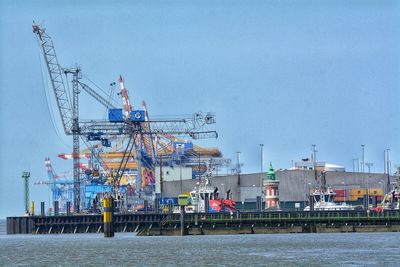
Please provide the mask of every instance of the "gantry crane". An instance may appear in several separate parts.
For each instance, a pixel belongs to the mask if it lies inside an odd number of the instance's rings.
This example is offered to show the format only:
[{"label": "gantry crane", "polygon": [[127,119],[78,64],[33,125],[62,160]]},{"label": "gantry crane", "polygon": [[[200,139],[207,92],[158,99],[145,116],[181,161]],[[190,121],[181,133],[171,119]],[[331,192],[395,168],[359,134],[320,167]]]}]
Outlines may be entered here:
[{"label": "gantry crane", "polygon": [[[34,182],[34,185],[46,185],[50,187],[51,191],[51,198],[52,202],[59,201],[60,208],[62,209],[66,206],[66,202],[70,200],[72,195],[74,181],[67,178],[69,175],[69,173],[63,174],[59,174],[61,175],[56,174],[53,168],[49,157],[45,157],[45,164],[47,172],[48,178],[47,180],[39,180]],[[49,205],[51,205],[50,198],[49,200]]]},{"label": "gantry crane", "polygon": [[[73,150],[72,154],[73,160],[74,196],[74,211],[80,213],[80,145],[79,138],[82,136],[86,137],[88,141],[103,141],[106,143],[111,136],[122,135],[130,136],[130,139],[136,140],[137,136],[147,135],[168,134],[188,136],[194,139],[203,138],[217,138],[217,133],[206,128],[210,124],[215,123],[215,115],[208,113],[197,113],[188,118],[161,119],[159,120],[145,121],[144,114],[145,110],[137,110],[131,111],[125,110],[125,117],[117,120],[113,116],[114,112],[119,110],[113,105],[85,83],[81,82],[82,74],[80,67],[68,69],[61,67],[58,61],[52,38],[47,34],[46,29],[37,24],[33,23],[33,31],[38,38],[47,68],[65,134],[73,136]],[[79,121],[79,88],[84,90],[101,104],[110,110],[109,116],[109,120],[101,120]],[[69,96],[66,84],[72,74],[72,105]],[[119,167],[119,174],[121,169],[127,161],[123,158]],[[126,151],[131,150],[129,142]],[[63,73],[67,79],[64,84]]]}]

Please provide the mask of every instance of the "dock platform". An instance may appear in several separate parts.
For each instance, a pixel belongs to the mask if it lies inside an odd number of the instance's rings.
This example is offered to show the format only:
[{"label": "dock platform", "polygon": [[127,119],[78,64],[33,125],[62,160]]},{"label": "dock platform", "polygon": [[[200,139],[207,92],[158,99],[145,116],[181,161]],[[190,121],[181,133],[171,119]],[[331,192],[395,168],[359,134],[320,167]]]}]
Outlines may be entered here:
[{"label": "dock platform", "polygon": [[[380,213],[360,211],[313,211],[309,212],[287,211],[276,211],[274,212],[245,212],[223,213],[185,213],[185,234],[192,235],[225,234],[292,233],[350,232],[400,232],[400,211],[385,211]],[[7,217],[7,234],[67,234],[90,233],[103,233],[103,216],[99,214],[86,214],[82,215],[38,216]],[[172,213],[160,213],[149,212],[145,213],[123,214],[114,214],[114,222],[115,232],[130,232],[140,236],[155,235],[180,235],[180,214]]]}]

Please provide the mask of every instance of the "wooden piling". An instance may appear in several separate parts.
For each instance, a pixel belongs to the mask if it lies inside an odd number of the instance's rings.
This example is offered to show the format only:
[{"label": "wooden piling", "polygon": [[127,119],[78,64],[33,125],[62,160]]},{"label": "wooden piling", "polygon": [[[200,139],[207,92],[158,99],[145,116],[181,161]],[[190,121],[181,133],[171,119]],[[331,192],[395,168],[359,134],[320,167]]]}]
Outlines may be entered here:
[{"label": "wooden piling", "polygon": [[66,212],[67,216],[70,216],[70,212],[71,202],[69,201],[67,201],[66,206]]},{"label": "wooden piling", "polygon": [[54,201],[54,215],[57,216],[59,215],[59,201]]},{"label": "wooden piling", "polygon": [[31,216],[34,216],[35,214],[35,206],[34,201],[31,201]]},{"label": "wooden piling", "polygon": [[113,198],[111,197],[107,197],[103,199],[103,206],[104,210],[103,214],[104,230],[104,237],[113,237],[114,235],[113,215]]},{"label": "wooden piling", "polygon": [[41,202],[41,216],[44,217],[45,215],[45,202]]},{"label": "wooden piling", "polygon": [[185,234],[185,206],[180,206],[180,230],[181,236],[184,236]]}]

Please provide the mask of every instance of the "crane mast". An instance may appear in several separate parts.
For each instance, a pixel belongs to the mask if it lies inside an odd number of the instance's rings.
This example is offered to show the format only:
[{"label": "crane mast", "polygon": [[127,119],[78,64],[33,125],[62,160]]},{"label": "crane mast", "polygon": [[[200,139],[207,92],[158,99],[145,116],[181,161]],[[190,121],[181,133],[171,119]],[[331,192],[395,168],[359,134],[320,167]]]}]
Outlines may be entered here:
[{"label": "crane mast", "polygon": [[75,212],[80,213],[80,182],[81,184],[80,177],[80,156],[79,158],[80,150],[80,144],[79,139],[80,135],[79,120],[79,103],[78,94],[79,96],[78,80],[80,77],[80,70],[81,69],[77,68],[72,70],[73,78],[72,82],[73,88],[73,114],[72,112],[73,118],[72,124],[73,146],[73,169],[74,191],[74,206]]}]

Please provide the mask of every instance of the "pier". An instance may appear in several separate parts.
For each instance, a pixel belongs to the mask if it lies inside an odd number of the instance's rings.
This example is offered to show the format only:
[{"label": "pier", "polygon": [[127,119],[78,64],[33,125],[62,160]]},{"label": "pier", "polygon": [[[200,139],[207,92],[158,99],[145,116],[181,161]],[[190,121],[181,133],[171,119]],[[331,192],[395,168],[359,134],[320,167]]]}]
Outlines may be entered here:
[{"label": "pier", "polygon": [[[400,211],[385,211],[381,213],[360,211],[330,211],[298,212],[294,211],[284,212],[279,211],[275,212],[246,212],[224,213],[185,213],[185,235],[235,234],[258,234],[281,233],[313,233],[336,232],[400,232]],[[91,233],[104,233],[104,223],[102,214],[89,214],[83,215],[7,217],[7,234],[68,234]],[[113,219],[115,233],[129,232],[139,236],[170,235],[181,235],[180,213],[153,213],[119,214],[114,214]]]}]

